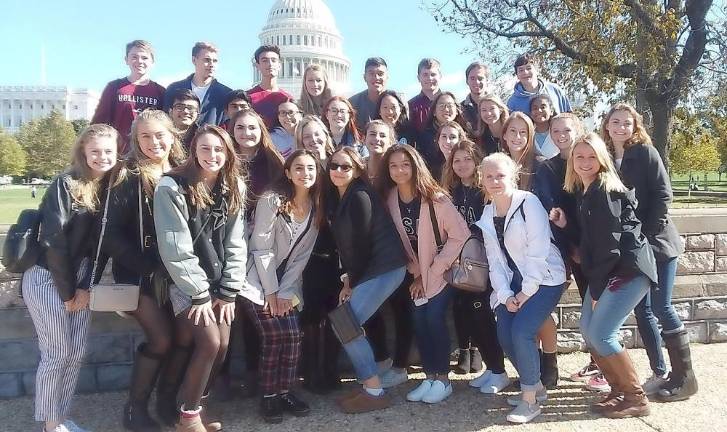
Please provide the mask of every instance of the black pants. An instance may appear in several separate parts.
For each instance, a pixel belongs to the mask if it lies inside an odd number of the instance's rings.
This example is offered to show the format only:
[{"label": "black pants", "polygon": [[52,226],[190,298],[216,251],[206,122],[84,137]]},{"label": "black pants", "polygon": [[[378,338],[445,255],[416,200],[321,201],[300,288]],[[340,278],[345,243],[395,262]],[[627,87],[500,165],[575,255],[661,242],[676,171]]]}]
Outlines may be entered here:
[{"label": "black pants", "polygon": [[[404,368],[408,366],[411,348],[414,337],[414,333],[412,313],[413,303],[411,299],[409,288],[413,281],[413,276],[408,272],[402,283],[387,301],[393,313],[393,319],[395,330],[395,347],[393,359],[393,368]],[[380,308],[363,327],[374,351],[374,357],[377,362],[383,361],[390,357],[387,341],[387,332],[382,311]]]},{"label": "black pants", "polygon": [[497,337],[497,329],[494,314],[489,305],[489,299],[490,291],[483,293],[474,293],[457,289],[454,294],[453,307],[454,320],[459,348],[468,348],[471,343],[478,348],[488,369],[495,373],[501,373],[505,372],[504,363],[504,354]]}]

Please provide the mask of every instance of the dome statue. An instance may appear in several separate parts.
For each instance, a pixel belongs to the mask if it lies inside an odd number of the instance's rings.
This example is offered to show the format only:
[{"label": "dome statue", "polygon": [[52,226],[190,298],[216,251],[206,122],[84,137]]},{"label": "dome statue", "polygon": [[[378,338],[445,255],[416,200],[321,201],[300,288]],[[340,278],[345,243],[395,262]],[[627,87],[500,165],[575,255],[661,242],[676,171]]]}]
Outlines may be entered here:
[{"label": "dome statue", "polygon": [[[334,17],[327,5],[321,0],[277,0],[270,10],[267,21],[259,35],[260,44],[279,46],[281,53],[281,68],[278,78],[279,86],[292,94],[295,98],[299,98],[303,83],[302,75],[308,64],[319,64],[325,68],[334,93],[342,94],[348,90],[350,62],[343,52],[343,39],[336,25]],[[259,73],[254,67],[254,81],[259,82],[261,78]]]}]

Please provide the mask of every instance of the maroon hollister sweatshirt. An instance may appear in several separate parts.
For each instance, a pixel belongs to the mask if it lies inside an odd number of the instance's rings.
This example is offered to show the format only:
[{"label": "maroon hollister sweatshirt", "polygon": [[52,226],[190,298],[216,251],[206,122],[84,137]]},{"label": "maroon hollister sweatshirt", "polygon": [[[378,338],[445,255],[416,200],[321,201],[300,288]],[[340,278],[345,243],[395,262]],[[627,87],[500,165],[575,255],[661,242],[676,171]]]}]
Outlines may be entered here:
[{"label": "maroon hollister sweatshirt", "polygon": [[111,125],[119,131],[122,141],[118,150],[120,156],[124,154],[129,150],[129,136],[131,125],[137,114],[146,109],[162,109],[163,99],[165,88],[154,81],[150,81],[145,85],[136,85],[129,82],[126,77],[109,82],[103,92],[91,123],[103,123]]}]

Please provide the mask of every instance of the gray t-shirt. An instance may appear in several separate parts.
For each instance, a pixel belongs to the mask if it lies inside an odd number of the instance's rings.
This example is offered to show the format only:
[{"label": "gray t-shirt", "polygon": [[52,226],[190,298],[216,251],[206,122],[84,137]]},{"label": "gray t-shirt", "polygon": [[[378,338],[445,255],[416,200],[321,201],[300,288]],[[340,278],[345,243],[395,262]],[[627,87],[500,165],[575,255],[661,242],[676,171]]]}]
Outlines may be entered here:
[{"label": "gray t-shirt", "polygon": [[378,113],[376,111],[376,102],[372,102],[368,97],[368,90],[364,90],[350,97],[349,101],[356,111],[357,112],[356,119],[356,124],[359,130],[364,130],[369,121],[378,117]]}]

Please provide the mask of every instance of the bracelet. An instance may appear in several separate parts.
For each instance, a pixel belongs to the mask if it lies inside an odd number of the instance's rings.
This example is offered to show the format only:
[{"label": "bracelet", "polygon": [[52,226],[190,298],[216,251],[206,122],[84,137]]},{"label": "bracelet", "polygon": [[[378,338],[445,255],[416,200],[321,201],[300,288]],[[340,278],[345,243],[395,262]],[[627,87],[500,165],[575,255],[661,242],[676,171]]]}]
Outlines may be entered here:
[{"label": "bracelet", "polygon": [[346,279],[348,279],[348,275],[347,273],[343,273],[340,277],[340,281],[343,282],[345,282]]}]

